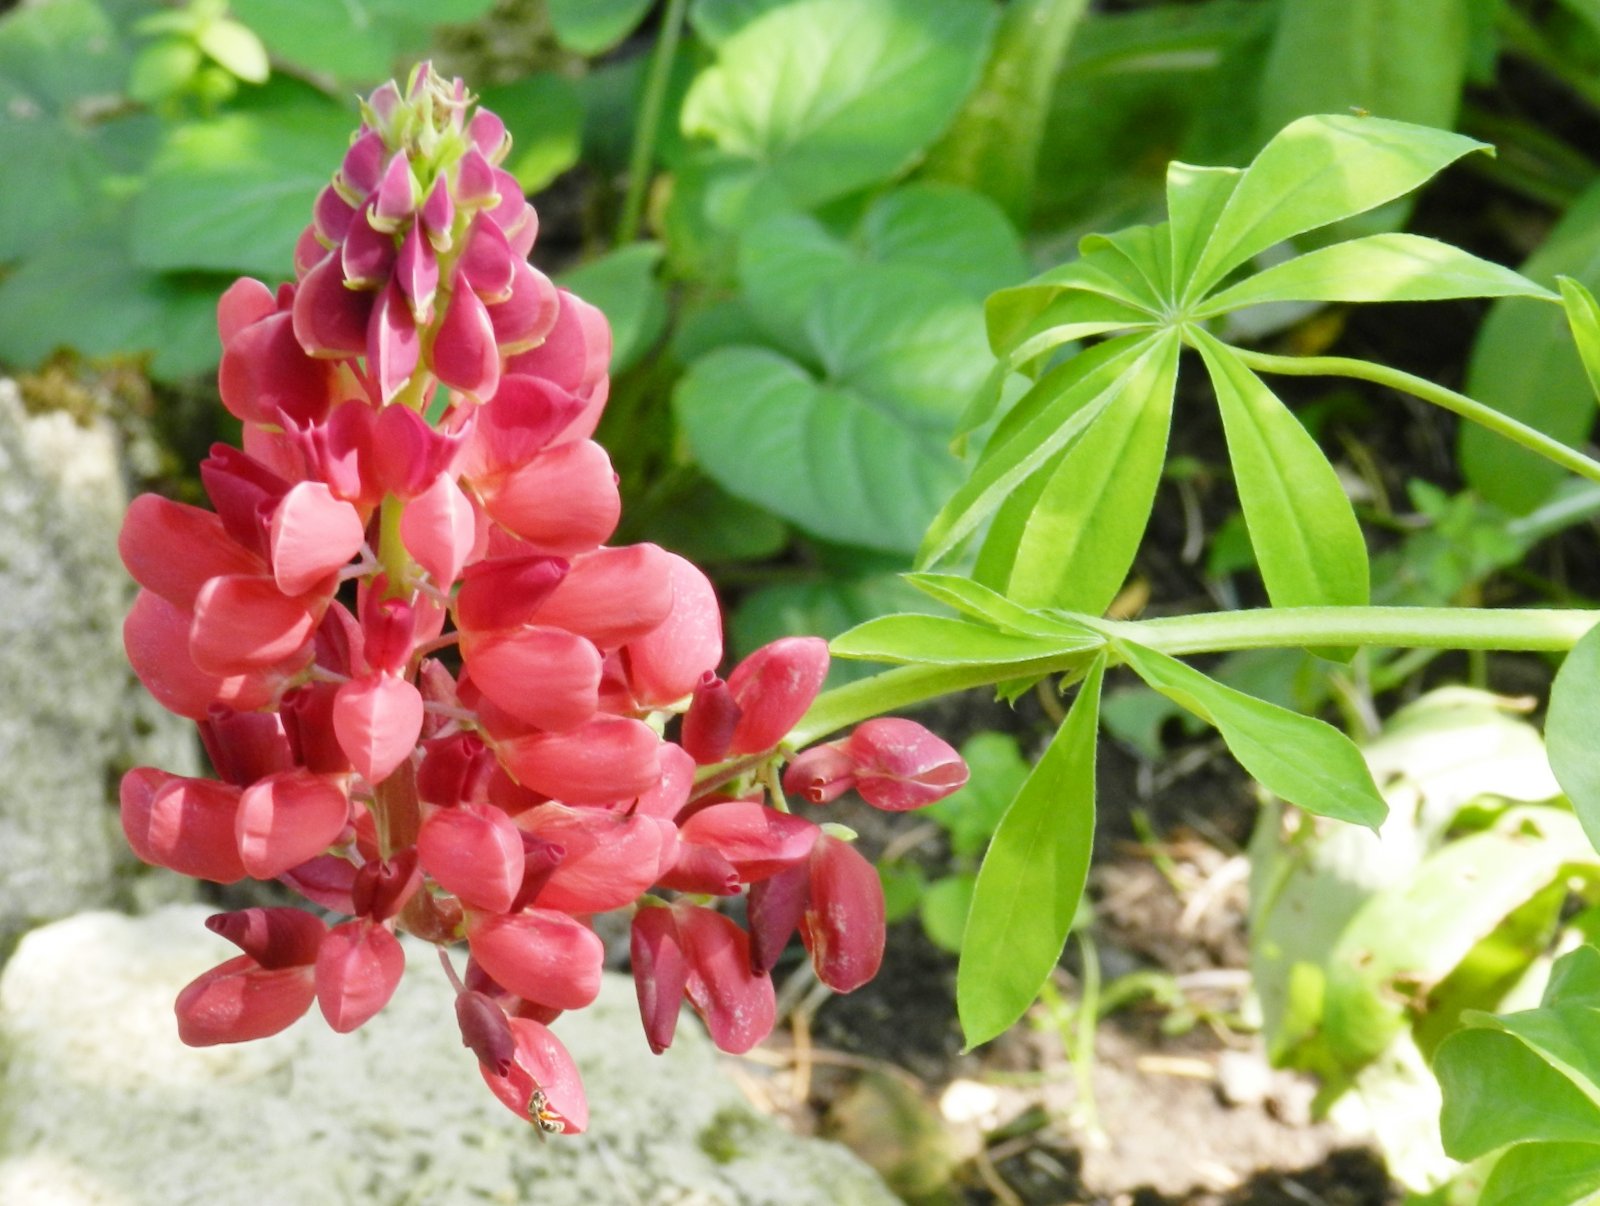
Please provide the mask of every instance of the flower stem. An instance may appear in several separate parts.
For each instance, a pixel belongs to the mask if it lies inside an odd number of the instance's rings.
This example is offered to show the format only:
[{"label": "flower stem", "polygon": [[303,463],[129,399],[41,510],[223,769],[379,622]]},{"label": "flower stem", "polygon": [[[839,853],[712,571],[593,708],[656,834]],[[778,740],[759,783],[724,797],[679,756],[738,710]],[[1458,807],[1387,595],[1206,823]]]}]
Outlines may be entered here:
[{"label": "flower stem", "polygon": [[[1173,656],[1269,648],[1364,647],[1544,651],[1559,652],[1569,649],[1600,620],[1600,612],[1586,609],[1484,609],[1403,607],[1311,607],[1258,609],[1132,621],[1113,621],[1081,616],[1072,617],[1104,634],[1115,655],[1115,641],[1124,641]],[[785,742],[799,749],[836,731],[881,714],[915,706],[956,691],[1028,677],[1081,672],[1086,653],[1076,650],[1036,662],[958,666],[904,666],[822,693]]]},{"label": "flower stem", "polygon": [[1590,481],[1600,482],[1600,462],[1528,425],[1460,393],[1404,371],[1353,358],[1280,356],[1230,347],[1234,354],[1250,367],[1269,373],[1310,376],[1339,376],[1369,381],[1408,393],[1476,423]]},{"label": "flower stem", "polygon": [[626,245],[638,237],[660,122],[688,0],[669,0],[650,65],[628,167],[628,183],[617,231],[616,245]]}]

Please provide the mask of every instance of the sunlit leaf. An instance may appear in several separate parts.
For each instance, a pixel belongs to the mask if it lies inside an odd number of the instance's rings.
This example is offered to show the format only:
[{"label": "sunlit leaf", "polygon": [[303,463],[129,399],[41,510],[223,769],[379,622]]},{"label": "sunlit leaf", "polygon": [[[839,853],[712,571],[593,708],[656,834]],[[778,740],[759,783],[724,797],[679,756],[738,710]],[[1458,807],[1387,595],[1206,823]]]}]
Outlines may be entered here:
[{"label": "sunlit leaf", "polygon": [[1041,661],[1097,649],[1101,643],[1092,637],[1067,634],[1055,637],[1005,633],[971,621],[947,617],[916,615],[894,615],[872,620],[835,639],[830,646],[836,656],[895,663],[942,665],[1003,665]]},{"label": "sunlit leaf", "polygon": [[1095,774],[1099,700],[1105,665],[1103,657],[1093,664],[1061,728],[1000,822],[979,874],[963,939],[957,986],[958,1010],[968,1047],[989,1041],[1021,1017],[1058,961],[1083,892],[1092,850],[1095,815]]},{"label": "sunlit leaf", "polygon": [[1572,337],[1581,359],[1591,388],[1600,400],[1600,305],[1586,286],[1570,277],[1558,276],[1557,281]]},{"label": "sunlit leaf", "polygon": [[1073,620],[1022,606],[972,579],[950,574],[912,573],[903,576],[907,582],[930,597],[967,615],[980,619],[997,628],[1026,635],[1048,637],[1071,636],[1095,636],[1093,630]]},{"label": "sunlit leaf", "polygon": [[1591,845],[1600,846],[1600,742],[1596,738],[1596,718],[1600,716],[1600,625],[1586,633],[1568,653],[1551,688],[1545,731],[1546,745],[1552,771],[1572,804]]}]

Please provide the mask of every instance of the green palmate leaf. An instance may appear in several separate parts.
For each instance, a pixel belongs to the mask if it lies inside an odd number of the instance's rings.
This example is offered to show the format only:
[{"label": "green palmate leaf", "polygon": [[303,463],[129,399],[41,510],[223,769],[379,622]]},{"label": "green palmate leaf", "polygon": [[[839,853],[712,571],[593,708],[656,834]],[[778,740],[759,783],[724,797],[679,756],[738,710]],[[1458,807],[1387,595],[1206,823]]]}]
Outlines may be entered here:
[{"label": "green palmate leaf", "polygon": [[1355,302],[1422,301],[1466,297],[1530,297],[1553,300],[1553,293],[1514,272],[1439,241],[1407,234],[1377,234],[1335,244],[1278,264],[1206,299],[1193,313],[1202,319],[1251,305],[1288,301],[1332,301]]},{"label": "green palmate leaf", "polygon": [[1123,255],[1104,245],[1046,272],[1023,285],[999,291],[990,297],[984,309],[990,344],[996,356],[1009,356],[1026,340],[1039,333],[1041,316],[1065,294],[1076,292],[1095,295],[1129,308],[1144,318],[1159,318],[1161,309],[1150,301],[1148,283]]},{"label": "green palmate leaf", "polygon": [[482,105],[502,118],[513,138],[512,150],[503,165],[512,174],[525,193],[536,193],[577,162],[580,153],[584,111],[575,83],[552,72],[537,72],[502,86],[484,89],[480,96]]},{"label": "green palmate leaf", "polygon": [[1586,1143],[1527,1144],[1511,1149],[1498,1160],[1485,1182],[1476,1206],[1595,1206],[1600,1200],[1600,1140]]},{"label": "green palmate leaf", "polygon": [[271,278],[291,275],[294,243],[308,222],[313,200],[329,178],[329,163],[337,164],[349,144],[350,113],[332,104],[323,107],[231,114],[215,120],[177,126],[155,159],[147,185],[135,204],[131,231],[134,258],[142,267],[159,270],[210,270],[246,272]]},{"label": "green palmate leaf", "polygon": [[1198,166],[1174,161],[1168,165],[1166,188],[1169,219],[1171,278],[1167,287],[1171,296],[1179,296],[1190,277],[1218,218],[1231,197],[1242,172],[1237,168]]},{"label": "green palmate leaf", "polygon": [[1098,649],[1103,642],[1091,633],[1039,636],[999,632],[983,624],[956,618],[921,615],[892,615],[869,621],[835,639],[829,647],[836,656],[892,663],[969,666],[1040,662]]},{"label": "green palmate leaf", "polygon": [[[1573,343],[1565,311],[1509,300],[1496,303],[1481,327],[1468,366],[1465,389],[1469,395],[1574,447],[1581,446],[1595,420],[1595,401],[1582,360]],[[1513,512],[1526,513],[1540,504],[1569,474],[1539,455],[1522,449],[1473,424],[1463,424],[1459,438],[1460,465],[1467,480],[1485,499]],[[1598,185],[1580,197],[1520,271],[1539,283],[1554,284],[1557,275],[1568,274],[1591,289],[1600,288],[1600,189]]]},{"label": "green palmate leaf", "polygon": [[903,576],[908,583],[933,599],[1002,630],[1026,635],[1046,637],[1075,636],[1096,637],[1092,629],[1076,621],[1023,607],[983,585],[968,578],[948,574],[912,573]]},{"label": "green palmate leaf", "polygon": [[1180,340],[1174,330],[1156,337],[1153,356],[1131,375],[1122,395],[1090,424],[1056,465],[1043,471],[1050,476],[1036,499],[1018,494],[1027,513],[1011,516],[1012,503],[1003,508],[986,541],[977,577],[1023,605],[1100,614],[1120,590],[1144,534],[1164,464],[1174,396]]},{"label": "green palmate leaf", "polygon": [[[1339,938],[1329,962],[1323,1025],[1323,1040],[1345,1068],[1354,1069],[1377,1057],[1407,1024],[1409,1013],[1486,939],[1555,880],[1582,847],[1581,836],[1570,814],[1556,808],[1528,806],[1507,814],[1500,826],[1453,842],[1427,858],[1414,876],[1373,896],[1359,910]],[[1536,928],[1535,950],[1547,939],[1561,901],[1552,897]]]},{"label": "green palmate leaf", "polygon": [[1591,388],[1597,400],[1600,400],[1600,304],[1584,285],[1570,277],[1558,276],[1557,281],[1572,338],[1578,351]]},{"label": "green palmate leaf", "polygon": [[1098,707],[1105,666],[1103,657],[1093,664],[1064,723],[1000,822],[979,874],[963,939],[957,986],[958,1011],[969,1048],[992,1039],[1021,1017],[1058,961],[1084,888],[1092,850],[1095,814],[1095,774]]},{"label": "green palmate leaf", "polygon": [[610,369],[613,375],[627,371],[654,344],[665,328],[667,317],[666,297],[655,273],[663,254],[659,244],[635,242],[561,275],[560,284],[601,309],[611,324],[613,351]]},{"label": "green palmate leaf", "polygon": [[1004,8],[994,48],[982,80],[944,139],[934,148],[924,169],[929,176],[982,191],[996,200],[1019,226],[1027,223],[1051,93],[1074,32],[1088,8],[1087,0],[1021,0]]},{"label": "green palmate leaf", "polygon": [[1596,717],[1600,715],[1600,625],[1583,636],[1567,655],[1552,685],[1545,729],[1546,745],[1552,771],[1572,804],[1590,843],[1600,848],[1600,741],[1596,741]]},{"label": "green palmate leaf", "polygon": [[1257,123],[1263,138],[1295,118],[1317,113],[1344,112],[1354,106],[1382,117],[1446,128],[1454,125],[1468,55],[1468,5],[1474,0],[1346,0],[1339,4],[1288,4],[1281,8],[1262,74]]},{"label": "green palmate leaf", "polygon": [[1163,310],[1171,294],[1169,284],[1172,274],[1170,233],[1165,224],[1128,226],[1110,235],[1090,234],[1079,243],[1082,256],[1098,258],[1119,280],[1125,283],[1138,305],[1154,312]]},{"label": "green palmate leaf", "polygon": [[683,107],[684,131],[712,139],[722,150],[756,163],[773,177],[796,205],[810,206],[897,175],[946,127],[977,78],[986,54],[994,12],[983,0],[949,0],[934,6],[910,0],[801,0],[756,16],[720,45],[718,63],[695,80]]},{"label": "green palmate leaf", "polygon": [[1376,828],[1388,811],[1357,748],[1346,736],[1325,723],[1238,692],[1166,655],[1120,640],[1115,647],[1130,667],[1149,685],[1217,729],[1239,764],[1268,791],[1312,813]]},{"label": "green palmate leaf", "polygon": [[1198,329],[1194,335],[1218,397],[1242,508],[1264,582],[1274,606],[1364,606],[1369,598],[1369,572],[1364,540],[1348,498],[1332,467],[1307,431],[1260,379],[1225,346]]},{"label": "green palmate leaf", "polygon": [[612,48],[636,28],[651,6],[651,0],[547,0],[547,7],[552,27],[563,45],[584,55],[595,55]]},{"label": "green palmate leaf", "polygon": [[1220,214],[1184,292],[1184,301],[1197,300],[1234,268],[1277,242],[1368,210],[1409,192],[1470,151],[1489,149],[1486,144],[1450,132],[1371,117],[1317,116],[1298,119],[1276,134],[1244,172]]},{"label": "green palmate leaf", "polygon": [[973,471],[933,520],[918,553],[918,568],[927,568],[945,559],[1037,469],[1068,446],[1128,388],[1130,380],[1142,379],[1155,355],[1154,337],[1126,337],[1102,343],[1047,374],[1016,405],[1000,424]]}]

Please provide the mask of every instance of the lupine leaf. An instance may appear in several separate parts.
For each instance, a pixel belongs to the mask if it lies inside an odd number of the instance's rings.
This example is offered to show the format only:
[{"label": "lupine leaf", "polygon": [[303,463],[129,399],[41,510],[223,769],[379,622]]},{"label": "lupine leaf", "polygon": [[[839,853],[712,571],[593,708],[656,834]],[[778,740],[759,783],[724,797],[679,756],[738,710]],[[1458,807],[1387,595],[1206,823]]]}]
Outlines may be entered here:
[{"label": "lupine leaf", "polygon": [[[1114,405],[1131,383],[1147,374],[1156,355],[1153,338],[1132,338],[1104,343],[1046,375],[1016,406],[999,426],[969,478],[960,486],[929,526],[918,556],[919,569],[941,562],[1043,464],[1068,446],[1110,405]],[[1090,368],[1078,366],[1087,357]]]},{"label": "lupine leaf", "polygon": [[1578,351],[1592,390],[1600,401],[1600,305],[1586,286],[1570,277],[1558,276],[1557,281],[1573,341]]},{"label": "lupine leaf", "polygon": [[1121,281],[1127,285],[1137,304],[1154,312],[1162,310],[1171,293],[1170,286],[1172,271],[1170,232],[1164,223],[1159,225],[1132,225],[1109,235],[1091,234],[1079,242],[1082,256],[1097,258]]},{"label": "lupine leaf", "polygon": [[1266,385],[1225,346],[1197,329],[1196,340],[1218,397],[1241,503],[1266,588],[1274,606],[1362,606],[1368,602],[1369,574],[1365,542],[1349,501],[1334,470],[1311,436]]},{"label": "lupine leaf", "polygon": [[1022,1016],[1059,959],[1085,885],[1092,850],[1095,816],[1095,774],[1099,700],[1105,665],[1103,656],[1092,665],[1062,726],[1000,822],[980,870],[962,944],[957,985],[958,1010],[968,1047],[991,1040]]},{"label": "lupine leaf", "polygon": [[930,597],[968,615],[982,620],[999,629],[1032,636],[1051,637],[1066,635],[1095,636],[1094,631],[1077,621],[1024,607],[972,579],[950,574],[912,573],[903,576],[907,582]]},{"label": "lupine leaf", "polygon": [[1587,632],[1568,652],[1551,688],[1545,728],[1546,747],[1551,769],[1570,802],[1591,844],[1600,847],[1600,742],[1596,738],[1596,718],[1600,716],[1600,625]]},{"label": "lupine leaf", "polygon": [[1151,318],[1159,317],[1158,310],[1150,305],[1147,282],[1132,269],[1125,257],[1103,248],[1050,270],[1021,285],[999,291],[990,297],[984,309],[990,344],[997,357],[1011,353],[1024,340],[1038,332],[1037,320],[1062,294],[1074,291],[1101,296]]},{"label": "lupine leaf", "polygon": [[1422,301],[1453,298],[1522,296],[1551,300],[1554,294],[1515,272],[1439,241],[1409,234],[1378,234],[1331,245],[1278,264],[1210,297],[1194,310],[1197,318],[1209,317],[1246,306],[1281,301],[1330,301],[1355,302]]},{"label": "lupine leaf", "polygon": [[1298,119],[1276,134],[1244,172],[1216,222],[1183,296],[1189,301],[1200,297],[1234,268],[1279,241],[1364,212],[1415,189],[1458,158],[1475,150],[1488,149],[1486,144],[1449,132],[1371,117],[1317,116]]},{"label": "lupine leaf", "polygon": [[911,0],[801,0],[756,16],[720,45],[718,63],[698,76],[683,104],[684,131],[712,139],[724,151],[747,159],[770,173],[796,205],[810,206],[898,174],[946,127],[979,75],[987,50],[995,11],[981,0],[946,0],[934,6]]},{"label": "lupine leaf", "polygon": [[918,615],[893,615],[870,620],[832,641],[831,649],[836,656],[894,663],[940,665],[999,665],[1039,661],[1097,648],[1102,643],[1091,634],[1048,637],[999,632],[989,626],[958,618]]},{"label": "lupine leaf", "polygon": [[1171,278],[1168,284],[1168,292],[1174,296],[1181,294],[1184,283],[1190,278],[1218,217],[1231,197],[1241,175],[1240,168],[1197,166],[1175,161],[1168,165],[1166,188],[1169,223]]},{"label": "lupine leaf", "polygon": [[1348,738],[1326,723],[1243,694],[1164,654],[1121,640],[1116,647],[1127,663],[1146,683],[1217,729],[1239,764],[1268,791],[1312,813],[1376,828],[1388,811],[1358,750]]},{"label": "lupine leaf", "polygon": [[[1509,299],[1494,304],[1480,329],[1468,364],[1465,393],[1574,447],[1581,446],[1595,421],[1595,400],[1580,355],[1574,348],[1566,312]],[[1569,475],[1564,469],[1470,422],[1461,426],[1458,445],[1460,467],[1469,484],[1488,500],[1517,514],[1532,511]],[[1524,276],[1553,285],[1558,274],[1568,274],[1592,289],[1600,288],[1600,189],[1600,185],[1585,192],[1569,209],[1536,252],[1520,267]]]}]

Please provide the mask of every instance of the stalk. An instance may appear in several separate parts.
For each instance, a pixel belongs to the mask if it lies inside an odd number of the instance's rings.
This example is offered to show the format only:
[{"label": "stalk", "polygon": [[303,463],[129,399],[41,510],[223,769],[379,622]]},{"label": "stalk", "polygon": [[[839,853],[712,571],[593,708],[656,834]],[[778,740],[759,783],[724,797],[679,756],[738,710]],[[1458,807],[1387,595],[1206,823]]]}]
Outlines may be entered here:
[{"label": "stalk", "polygon": [[628,167],[628,184],[617,232],[616,243],[620,247],[634,241],[638,235],[662,111],[685,15],[687,0],[669,0],[662,22],[659,38],[651,61]]}]

